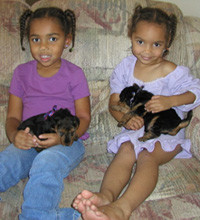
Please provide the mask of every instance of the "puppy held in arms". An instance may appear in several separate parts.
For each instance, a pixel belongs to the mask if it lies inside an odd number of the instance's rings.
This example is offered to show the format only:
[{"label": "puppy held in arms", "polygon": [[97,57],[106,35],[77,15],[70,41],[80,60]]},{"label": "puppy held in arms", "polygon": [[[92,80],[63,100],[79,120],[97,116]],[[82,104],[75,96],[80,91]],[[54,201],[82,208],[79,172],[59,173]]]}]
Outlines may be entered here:
[{"label": "puppy held in arms", "polygon": [[[76,130],[78,129],[80,122],[79,118],[76,116],[72,115],[68,109],[62,109],[57,110],[57,106],[55,105],[51,111],[31,117],[26,120],[22,122],[18,128],[18,130],[25,130],[26,126],[30,128],[30,133],[39,137],[39,135],[47,133],[57,133],[60,138],[61,145],[68,146],[72,145],[73,141],[79,140],[78,139],[78,135],[77,137]],[[39,152],[43,150],[42,148],[36,147],[36,151]]]},{"label": "puppy held in arms", "polygon": [[121,119],[118,124],[119,127],[124,126],[131,118],[135,116],[139,116],[143,118],[144,122],[144,135],[137,140],[145,142],[144,141],[158,137],[162,134],[175,135],[177,134],[179,130],[188,126],[190,121],[192,117],[192,110],[188,112],[187,117],[182,120],[177,114],[175,110],[171,108],[171,109],[163,111],[156,113],[147,112],[145,109],[145,104],[152,98],[153,94],[143,89],[143,87],[139,87],[136,83],[132,86],[124,88],[120,94],[120,100],[117,106],[111,106],[112,110],[119,111],[125,113]]}]

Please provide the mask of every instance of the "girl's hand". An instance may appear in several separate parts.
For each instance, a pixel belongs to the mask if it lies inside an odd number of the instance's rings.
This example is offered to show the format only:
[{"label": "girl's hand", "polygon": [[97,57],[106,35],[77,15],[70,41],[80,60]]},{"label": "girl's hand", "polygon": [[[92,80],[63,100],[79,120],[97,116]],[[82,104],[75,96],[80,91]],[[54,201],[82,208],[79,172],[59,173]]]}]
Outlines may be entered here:
[{"label": "girl's hand", "polygon": [[[36,140],[36,146],[34,147],[46,148],[44,149],[60,144],[60,136],[59,138],[58,134],[54,133],[46,133],[48,134],[43,134],[38,137],[41,139],[38,139],[35,135],[34,137]],[[39,140],[42,139],[44,140]]]},{"label": "girl's hand", "polygon": [[166,110],[170,109],[172,106],[170,101],[170,97],[166,96],[153,96],[150,101],[148,101],[145,105],[145,109],[149,112],[155,113]]},{"label": "girl's hand", "polygon": [[31,148],[36,146],[36,139],[28,132],[30,132],[30,128],[27,127],[25,130],[21,130],[17,131],[14,139],[13,143],[17,148],[27,150]]},{"label": "girl's hand", "polygon": [[138,116],[135,116],[133,117],[128,121],[124,127],[129,130],[139,130],[142,126],[143,128],[144,122],[143,118],[142,118]]}]

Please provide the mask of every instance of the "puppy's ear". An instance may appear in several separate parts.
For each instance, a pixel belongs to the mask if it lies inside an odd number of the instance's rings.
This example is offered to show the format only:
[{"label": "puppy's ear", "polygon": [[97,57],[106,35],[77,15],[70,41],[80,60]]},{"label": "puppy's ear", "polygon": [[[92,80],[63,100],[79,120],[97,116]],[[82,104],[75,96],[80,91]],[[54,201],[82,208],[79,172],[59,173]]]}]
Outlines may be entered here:
[{"label": "puppy's ear", "polygon": [[53,128],[52,129],[56,134],[57,128],[57,127]]},{"label": "puppy's ear", "polygon": [[134,90],[136,91],[141,88],[135,83],[133,85]]},{"label": "puppy's ear", "polygon": [[76,116],[74,116],[75,126],[76,127],[78,128],[80,124],[80,119]]}]

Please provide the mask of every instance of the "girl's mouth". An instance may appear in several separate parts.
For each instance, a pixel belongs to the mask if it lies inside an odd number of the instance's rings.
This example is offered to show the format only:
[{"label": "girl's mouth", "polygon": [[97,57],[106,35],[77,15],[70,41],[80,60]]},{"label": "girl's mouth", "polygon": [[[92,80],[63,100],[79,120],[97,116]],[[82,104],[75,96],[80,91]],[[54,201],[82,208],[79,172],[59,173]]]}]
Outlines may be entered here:
[{"label": "girl's mouth", "polygon": [[151,57],[148,57],[142,56],[142,59],[147,61],[151,60]]},{"label": "girl's mouth", "polygon": [[41,55],[40,57],[41,61],[45,62],[49,61],[50,57],[49,55]]}]

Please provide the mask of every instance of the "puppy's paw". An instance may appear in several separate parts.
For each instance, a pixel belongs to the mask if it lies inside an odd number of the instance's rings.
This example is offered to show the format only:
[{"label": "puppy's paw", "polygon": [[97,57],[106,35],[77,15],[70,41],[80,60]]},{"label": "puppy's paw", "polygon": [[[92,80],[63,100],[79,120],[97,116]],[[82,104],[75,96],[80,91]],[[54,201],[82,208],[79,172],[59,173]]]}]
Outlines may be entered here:
[{"label": "puppy's paw", "polygon": [[143,137],[138,138],[139,141],[144,142],[149,139],[147,138],[143,136]]},{"label": "puppy's paw", "polygon": [[121,121],[119,121],[117,126],[120,127],[124,126],[125,124],[125,122]]},{"label": "puppy's paw", "polygon": [[125,113],[129,112],[130,108],[128,108],[125,106],[115,105],[110,107],[112,110],[121,112],[127,114]]},{"label": "puppy's paw", "polygon": [[115,111],[121,111],[122,109],[123,108],[118,105],[114,105],[110,107],[112,108],[111,109]]}]

